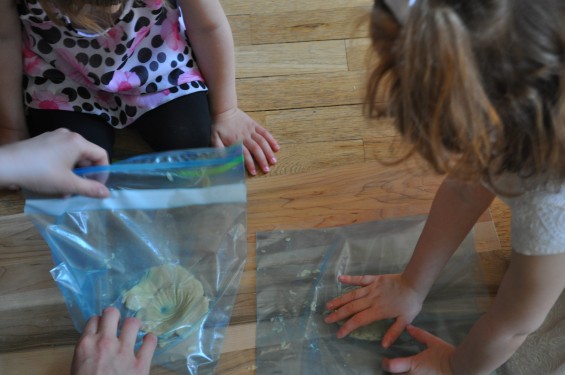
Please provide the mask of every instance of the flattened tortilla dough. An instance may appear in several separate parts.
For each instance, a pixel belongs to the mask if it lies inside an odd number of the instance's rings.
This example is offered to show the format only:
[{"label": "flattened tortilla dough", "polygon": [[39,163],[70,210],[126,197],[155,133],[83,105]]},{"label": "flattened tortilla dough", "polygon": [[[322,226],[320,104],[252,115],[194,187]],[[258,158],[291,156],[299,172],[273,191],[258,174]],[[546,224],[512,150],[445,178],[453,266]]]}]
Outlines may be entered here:
[{"label": "flattened tortilla dough", "polygon": [[204,294],[203,285],[187,270],[181,266],[173,264],[166,264],[161,266],[151,267],[139,283],[123,294],[122,301],[128,309],[136,312],[135,316],[142,321],[142,331],[151,332],[159,337],[159,343],[162,347],[177,337],[192,331],[196,324],[200,325],[209,308],[209,300]]},{"label": "flattened tortilla dough", "polygon": [[[380,341],[384,335],[390,323],[388,320],[380,320],[382,321],[377,321],[365,326],[360,327],[350,333],[348,337],[355,339],[367,341]],[[346,322],[342,320],[337,323],[338,325],[342,325]]]}]

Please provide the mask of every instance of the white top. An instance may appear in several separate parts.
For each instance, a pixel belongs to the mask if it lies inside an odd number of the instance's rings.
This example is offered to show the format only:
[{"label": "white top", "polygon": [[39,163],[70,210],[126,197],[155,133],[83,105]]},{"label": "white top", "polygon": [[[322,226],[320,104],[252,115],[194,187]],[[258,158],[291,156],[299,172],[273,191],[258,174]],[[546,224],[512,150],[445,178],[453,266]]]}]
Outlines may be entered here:
[{"label": "white top", "polygon": [[547,255],[565,253],[565,182],[560,190],[554,189],[537,188],[515,197],[498,196],[509,205],[512,211],[512,221],[511,225],[512,235],[512,245],[515,251],[524,255]]}]

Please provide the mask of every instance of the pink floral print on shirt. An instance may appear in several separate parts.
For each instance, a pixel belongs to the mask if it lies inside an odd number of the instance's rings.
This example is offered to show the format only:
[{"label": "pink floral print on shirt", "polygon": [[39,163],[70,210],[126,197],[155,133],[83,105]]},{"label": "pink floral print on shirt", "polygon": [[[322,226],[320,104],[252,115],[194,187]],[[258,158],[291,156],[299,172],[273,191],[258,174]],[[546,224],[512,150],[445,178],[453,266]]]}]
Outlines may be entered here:
[{"label": "pink floral print on shirt", "polygon": [[139,91],[140,80],[136,73],[132,72],[126,72],[116,71],[114,74],[112,79],[108,85],[108,88],[113,92],[126,92],[130,94],[133,94]]},{"label": "pink floral print on shirt", "polygon": [[71,106],[69,104],[67,95],[61,94],[54,94],[50,92],[46,91],[36,91],[32,97],[32,102],[36,108],[48,110],[71,110]]}]

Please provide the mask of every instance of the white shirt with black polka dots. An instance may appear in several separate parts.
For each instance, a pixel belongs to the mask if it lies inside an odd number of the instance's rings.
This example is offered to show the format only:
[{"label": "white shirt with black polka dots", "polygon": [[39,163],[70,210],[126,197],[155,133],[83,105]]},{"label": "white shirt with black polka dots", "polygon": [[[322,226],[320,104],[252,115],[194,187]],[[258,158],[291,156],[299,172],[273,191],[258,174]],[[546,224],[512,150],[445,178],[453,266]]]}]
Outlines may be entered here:
[{"label": "white shirt with black polka dots", "polygon": [[63,25],[57,24],[50,19],[37,0],[20,1],[19,10],[23,31],[24,87],[25,105],[32,108],[75,111],[102,116],[109,124],[117,128],[122,128],[132,123],[147,111],[181,96],[208,90],[194,59],[180,10],[174,6],[165,6],[164,0],[129,0],[114,25],[103,33],[92,34],[74,28],[65,16],[60,15]]}]

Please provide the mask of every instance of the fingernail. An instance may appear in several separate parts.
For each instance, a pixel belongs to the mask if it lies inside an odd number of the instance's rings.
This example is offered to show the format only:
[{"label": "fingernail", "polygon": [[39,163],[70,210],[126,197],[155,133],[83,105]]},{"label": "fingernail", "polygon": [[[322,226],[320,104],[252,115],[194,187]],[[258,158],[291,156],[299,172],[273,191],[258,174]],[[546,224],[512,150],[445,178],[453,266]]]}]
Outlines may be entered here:
[{"label": "fingernail", "polygon": [[265,171],[263,172],[269,172],[270,170],[271,169],[267,166],[266,167],[265,166],[263,170]]},{"label": "fingernail", "polygon": [[271,160],[271,163],[274,163],[272,164],[277,163],[277,160],[274,156]]}]

